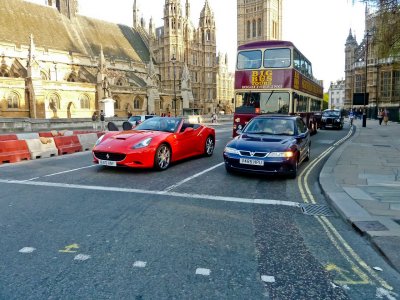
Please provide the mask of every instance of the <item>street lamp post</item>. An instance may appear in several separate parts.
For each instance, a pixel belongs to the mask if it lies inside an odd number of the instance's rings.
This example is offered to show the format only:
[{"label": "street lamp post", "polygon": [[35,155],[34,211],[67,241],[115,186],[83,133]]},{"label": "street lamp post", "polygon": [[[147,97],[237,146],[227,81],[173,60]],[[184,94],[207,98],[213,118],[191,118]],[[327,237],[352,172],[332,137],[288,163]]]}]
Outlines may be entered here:
[{"label": "street lamp post", "polygon": [[366,111],[367,93],[367,84],[368,66],[367,68],[368,60],[368,47],[370,34],[368,29],[366,32],[366,38],[365,57],[365,77],[364,96],[364,101],[363,114],[362,127],[366,127]]},{"label": "street lamp post", "polygon": [[176,77],[175,65],[176,61],[175,54],[173,54],[173,58],[172,56],[171,61],[173,65],[173,86],[174,94],[174,98],[173,102],[174,100],[175,113],[175,117],[177,116],[176,97],[176,87],[175,83]]}]

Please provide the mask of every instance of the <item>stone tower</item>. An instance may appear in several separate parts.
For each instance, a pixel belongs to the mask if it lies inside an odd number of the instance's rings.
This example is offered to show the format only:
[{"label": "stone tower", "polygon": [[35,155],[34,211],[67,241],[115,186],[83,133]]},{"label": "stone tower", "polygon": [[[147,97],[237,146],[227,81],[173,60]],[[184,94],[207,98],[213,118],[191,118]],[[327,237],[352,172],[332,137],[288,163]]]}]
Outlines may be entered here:
[{"label": "stone tower", "polygon": [[75,17],[77,12],[78,12],[78,4],[77,0],[47,0],[47,5],[50,6],[54,7],[58,9],[60,13],[66,16],[71,19],[71,18]]},{"label": "stone tower", "polygon": [[346,40],[345,47],[345,100],[345,104],[344,102],[345,107],[352,107],[352,98],[353,88],[352,90],[353,82],[353,65],[357,58],[357,54],[358,44],[355,37],[352,32],[350,28],[349,34]]},{"label": "stone tower", "polygon": [[265,40],[282,40],[282,4],[283,0],[254,0],[250,1],[246,0],[237,0],[237,36],[238,46],[249,42]]}]

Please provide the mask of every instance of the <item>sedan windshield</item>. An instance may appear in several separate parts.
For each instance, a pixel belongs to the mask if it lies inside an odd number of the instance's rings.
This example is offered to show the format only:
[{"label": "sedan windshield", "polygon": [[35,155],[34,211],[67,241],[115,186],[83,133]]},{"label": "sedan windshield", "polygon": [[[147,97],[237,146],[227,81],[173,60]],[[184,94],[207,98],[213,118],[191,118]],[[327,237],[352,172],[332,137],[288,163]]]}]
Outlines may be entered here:
[{"label": "sedan windshield", "polygon": [[338,111],[324,111],[322,116],[327,117],[338,117],[340,116],[340,112]]},{"label": "sedan windshield", "polygon": [[294,135],[294,121],[290,119],[268,118],[260,118],[258,119],[256,118],[251,120],[249,124],[246,126],[243,132],[249,134],[261,134],[282,135]]},{"label": "sedan windshield", "polygon": [[181,120],[180,118],[160,117],[155,117],[146,120],[142,123],[135,127],[134,130],[149,130],[154,131],[175,132],[177,129]]}]

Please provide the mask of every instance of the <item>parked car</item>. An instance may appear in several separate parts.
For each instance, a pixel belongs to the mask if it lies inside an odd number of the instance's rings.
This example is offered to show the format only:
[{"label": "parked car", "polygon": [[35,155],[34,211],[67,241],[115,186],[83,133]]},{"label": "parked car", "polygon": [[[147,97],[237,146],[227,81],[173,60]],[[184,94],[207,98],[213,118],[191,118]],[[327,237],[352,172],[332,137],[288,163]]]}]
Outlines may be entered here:
[{"label": "parked car", "polygon": [[342,129],[344,124],[344,115],[342,110],[336,109],[327,109],[322,112],[321,123],[321,129],[330,128]]},{"label": "parked car", "polygon": [[227,144],[223,152],[223,156],[225,163],[225,167],[228,172],[236,171],[269,174],[283,174],[288,175],[294,179],[297,175],[299,163],[310,159],[310,147],[311,143],[309,130],[304,122],[299,116],[268,115],[263,115],[255,117],[249,121],[242,131],[239,131],[239,135],[229,142]]},{"label": "parked car", "polygon": [[133,126],[139,125],[141,123],[146,120],[154,117],[156,115],[134,115],[130,117],[129,116],[128,123],[129,121],[132,125]]},{"label": "parked car", "polygon": [[123,166],[135,168],[154,168],[158,170],[164,170],[168,168],[171,163],[191,157],[202,155],[209,156],[213,154],[215,143],[215,129],[199,124],[192,124],[181,118],[152,117],[139,124],[131,130],[120,131],[116,132],[108,132],[98,139],[92,151],[94,163],[112,167]]}]

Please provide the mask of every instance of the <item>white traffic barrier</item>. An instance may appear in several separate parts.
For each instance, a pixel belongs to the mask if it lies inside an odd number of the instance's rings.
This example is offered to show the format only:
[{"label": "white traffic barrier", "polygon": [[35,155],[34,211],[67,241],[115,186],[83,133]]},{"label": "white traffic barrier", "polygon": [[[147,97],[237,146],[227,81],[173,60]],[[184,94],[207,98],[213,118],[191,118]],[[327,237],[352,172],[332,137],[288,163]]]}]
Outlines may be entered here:
[{"label": "white traffic barrier", "polygon": [[58,154],[58,150],[54,142],[54,138],[49,138],[41,137],[37,139],[26,139],[26,142],[28,146],[29,151],[31,155],[31,159],[45,158],[50,157],[57,156]]},{"label": "white traffic barrier", "polygon": [[88,133],[84,134],[79,134],[77,135],[80,143],[82,146],[82,150],[85,151],[91,150],[95,144],[98,139],[98,137],[96,133]]},{"label": "white traffic barrier", "polygon": [[16,134],[19,141],[20,140],[37,139],[39,139],[39,133],[33,132],[31,133],[18,133]]}]

